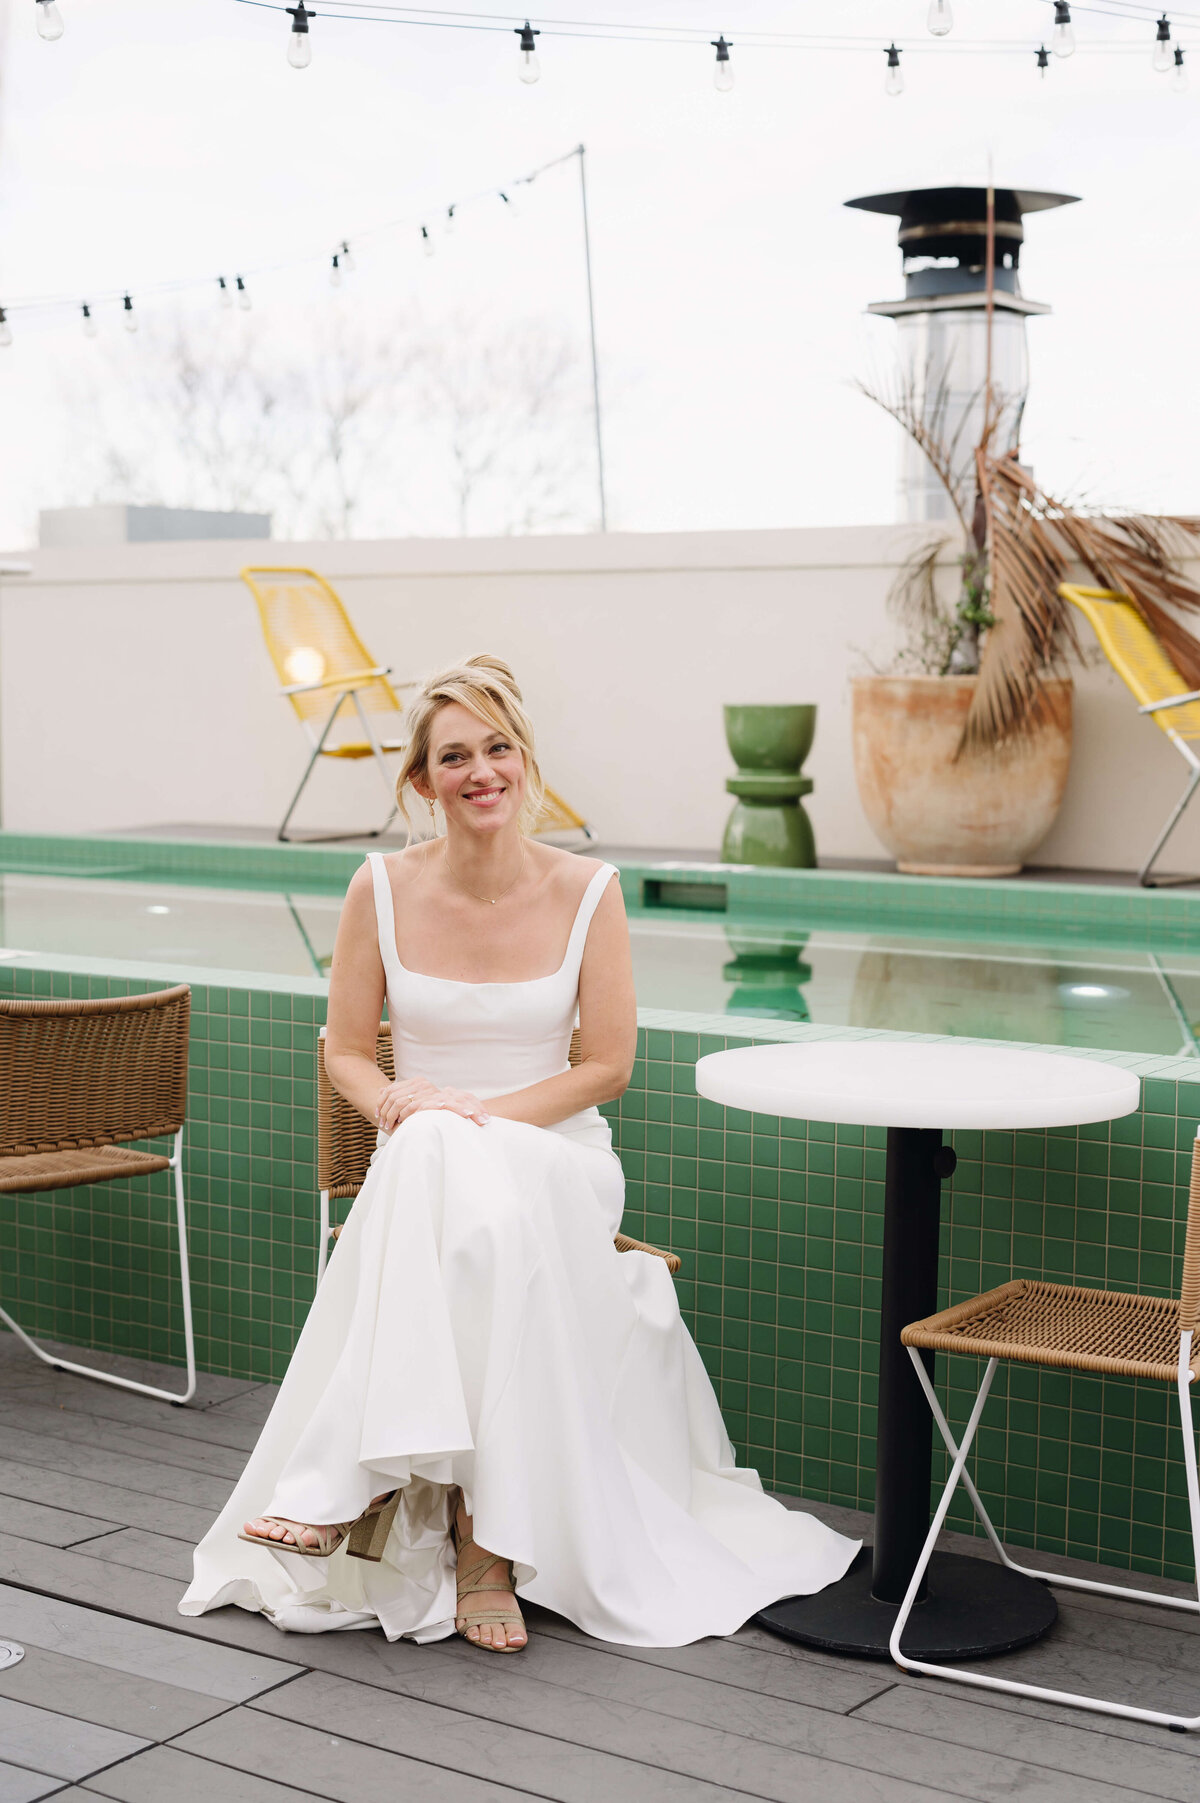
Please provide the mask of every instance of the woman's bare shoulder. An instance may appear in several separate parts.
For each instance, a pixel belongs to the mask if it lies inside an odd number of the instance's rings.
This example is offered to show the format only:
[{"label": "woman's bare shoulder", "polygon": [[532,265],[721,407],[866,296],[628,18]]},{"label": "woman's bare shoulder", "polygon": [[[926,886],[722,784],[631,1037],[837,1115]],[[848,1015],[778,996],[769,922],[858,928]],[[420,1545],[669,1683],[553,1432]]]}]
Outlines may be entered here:
[{"label": "woman's bare shoulder", "polygon": [[536,858],[536,864],[548,887],[578,902],[595,876],[606,865],[604,860],[584,856],[561,848],[530,841],[528,851],[531,862]]}]

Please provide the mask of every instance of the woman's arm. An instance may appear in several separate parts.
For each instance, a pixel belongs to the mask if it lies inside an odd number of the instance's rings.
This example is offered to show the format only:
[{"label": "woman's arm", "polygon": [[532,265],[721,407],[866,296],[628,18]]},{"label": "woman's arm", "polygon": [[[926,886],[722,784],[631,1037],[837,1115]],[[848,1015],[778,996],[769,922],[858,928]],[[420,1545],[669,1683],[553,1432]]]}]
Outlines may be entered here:
[{"label": "woman's arm", "polygon": [[390,1084],[376,1062],[377,1037],[385,993],[385,980],[378,943],[371,868],[365,861],[351,880],[339,922],[331,967],[324,1064],[333,1086],[362,1115],[373,1121],[379,1100]]},{"label": "woman's arm", "polygon": [[636,1004],[628,929],[619,881],[611,878],[590,922],[579,979],[580,1063],[569,1071],[523,1089],[490,1099],[483,1105],[491,1115],[539,1126],[551,1126],[590,1106],[618,1098],[628,1086],[636,1049]]}]

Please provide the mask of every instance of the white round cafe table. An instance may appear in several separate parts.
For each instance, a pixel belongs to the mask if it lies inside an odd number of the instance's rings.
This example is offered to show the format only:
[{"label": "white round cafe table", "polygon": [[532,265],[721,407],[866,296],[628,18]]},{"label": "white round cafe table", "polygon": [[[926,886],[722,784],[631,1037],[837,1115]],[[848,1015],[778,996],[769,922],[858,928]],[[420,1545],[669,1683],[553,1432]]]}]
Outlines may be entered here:
[{"label": "white round cafe table", "polygon": [[[1100,1060],[989,1044],[883,1038],[753,1046],[705,1056],[695,1068],[699,1096],[746,1112],[887,1129],[874,1539],[844,1579],[813,1596],[788,1599],[760,1613],[762,1624],[793,1640],[834,1650],[887,1658],[890,1632],[929,1526],[932,1417],[899,1334],[905,1325],[936,1312],[941,1182],[955,1170],[955,1153],[941,1141],[944,1129],[1036,1129],[1109,1120],[1136,1111],[1141,1090],[1136,1075]],[[914,1610],[905,1640],[923,1659],[975,1658],[1023,1646],[1046,1632],[1057,1616],[1052,1594],[1044,1584],[984,1560],[940,1553],[931,1564],[925,1593]]]}]

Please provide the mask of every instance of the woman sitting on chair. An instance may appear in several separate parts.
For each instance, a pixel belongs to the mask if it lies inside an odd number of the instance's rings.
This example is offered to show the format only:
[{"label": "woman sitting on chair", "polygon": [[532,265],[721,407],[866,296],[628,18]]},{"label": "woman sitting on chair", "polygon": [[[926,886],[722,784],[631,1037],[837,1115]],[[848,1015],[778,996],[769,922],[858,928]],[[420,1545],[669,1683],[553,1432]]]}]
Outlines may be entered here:
[{"label": "woman sitting on chair", "polygon": [[[769,1602],[819,1589],[844,1575],[857,1545],[765,1496],[756,1472],[737,1469],[712,1387],[680,1316],[668,1268],[658,1256],[613,1247],[623,1208],[623,1176],[597,1105],[623,1093],[634,1061],[636,1018],[628,935],[615,868],[528,839],[542,793],[531,728],[510,669],[482,655],[426,683],[411,707],[409,748],[401,776],[445,823],[445,833],[389,855],[372,854],[348,887],[331,972],[325,1063],[334,1086],[380,1130],[379,1147],[316,1296],[270,1417],[231,1500],[198,1549],[184,1615],[235,1603],[300,1632],[380,1624],[390,1639],[436,1640],[457,1631],[490,1651],[513,1652],[527,1640],[517,1594],[612,1642],[667,1647],[734,1631]],[[374,1062],[377,1027],[386,997],[398,1076],[390,1084]],[[578,1013],[582,1058],[570,1069],[567,1050]]]}]

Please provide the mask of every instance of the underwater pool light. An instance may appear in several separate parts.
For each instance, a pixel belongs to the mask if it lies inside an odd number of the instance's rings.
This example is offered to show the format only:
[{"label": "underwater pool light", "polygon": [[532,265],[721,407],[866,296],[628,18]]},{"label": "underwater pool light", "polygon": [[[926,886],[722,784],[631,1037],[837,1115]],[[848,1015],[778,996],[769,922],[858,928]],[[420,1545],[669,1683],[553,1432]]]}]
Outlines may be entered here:
[{"label": "underwater pool light", "polygon": [[1117,986],[1110,986],[1095,984],[1059,984],[1059,991],[1063,996],[1085,1000],[1113,1000],[1128,999],[1130,993],[1127,989]]},{"label": "underwater pool light", "polygon": [[167,905],[159,904],[152,904],[147,906],[146,910],[149,914],[158,915],[167,915],[171,912]]}]

